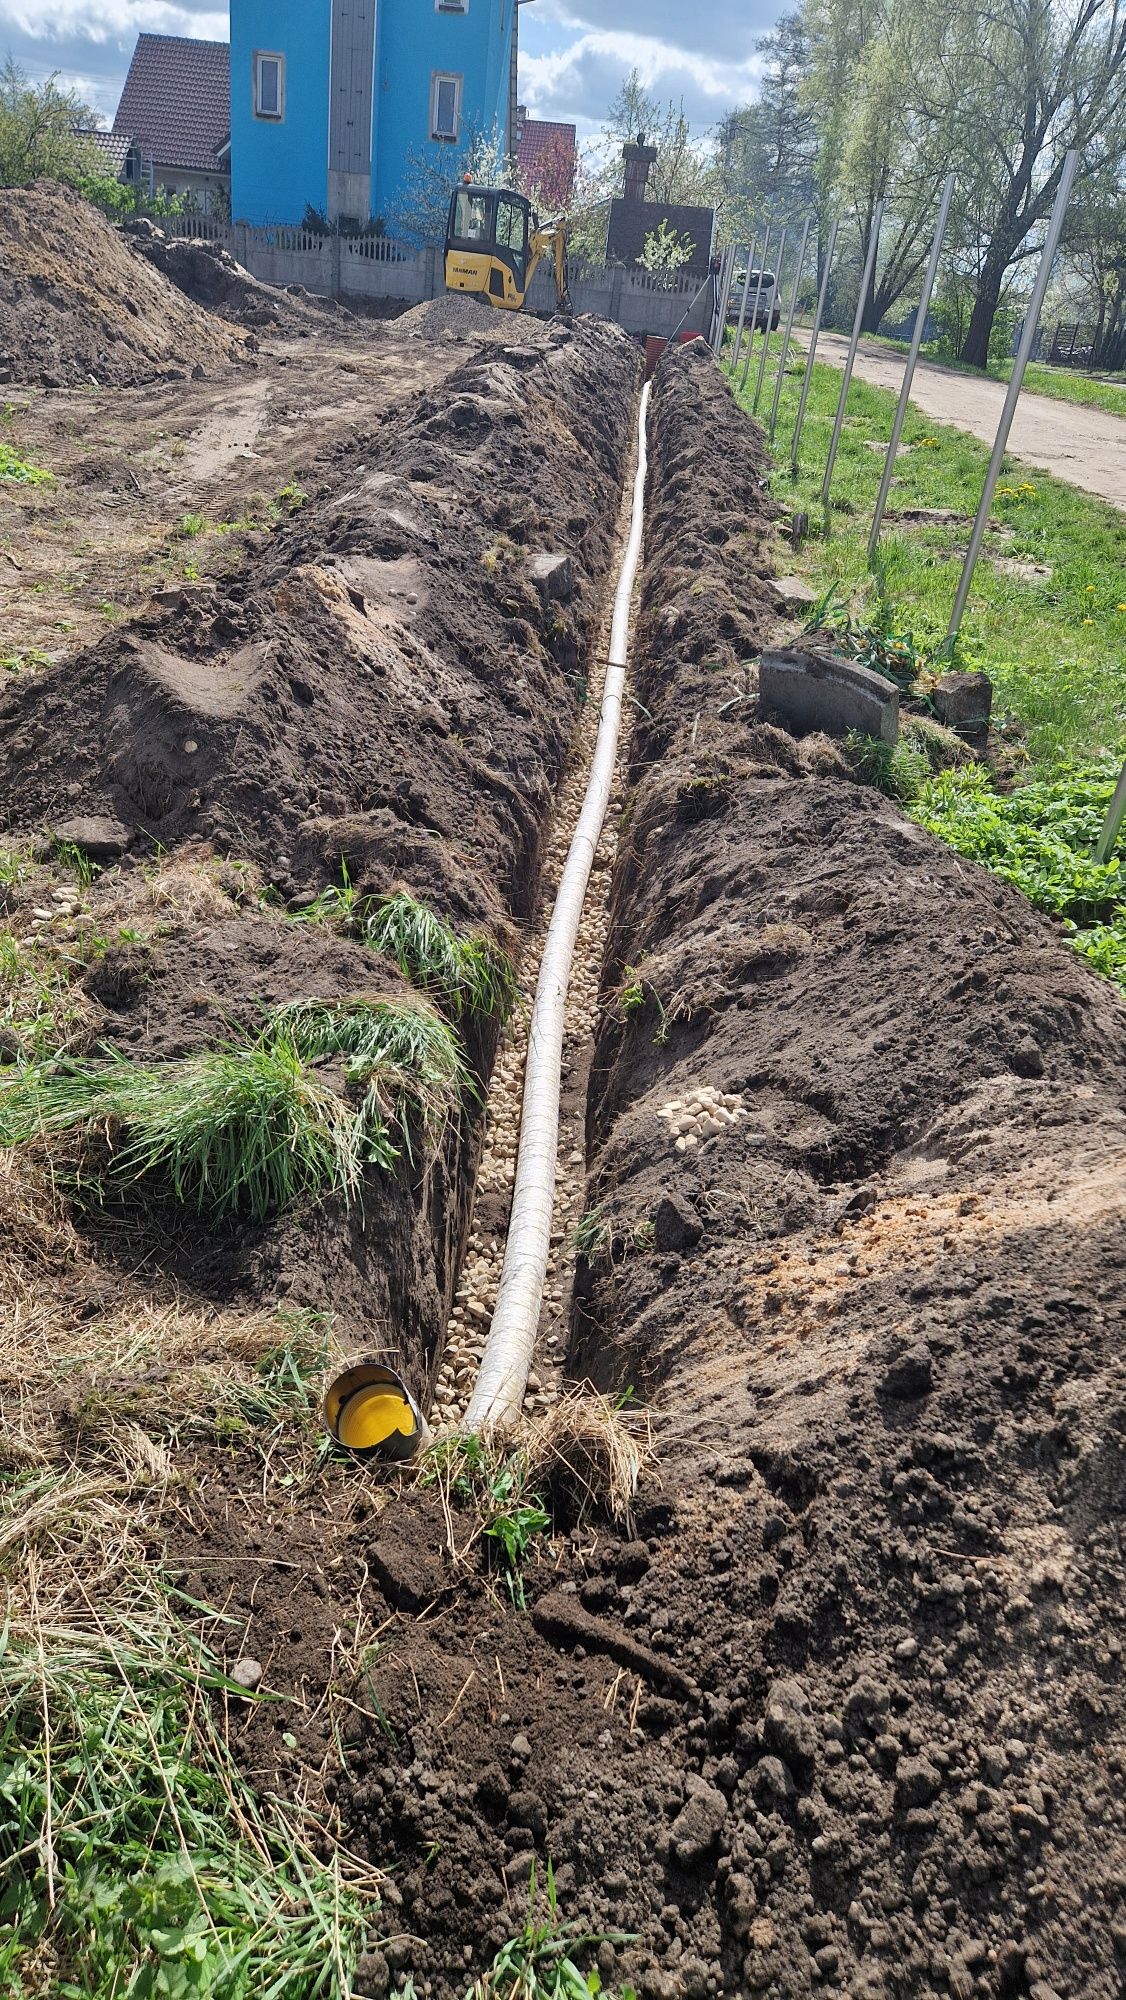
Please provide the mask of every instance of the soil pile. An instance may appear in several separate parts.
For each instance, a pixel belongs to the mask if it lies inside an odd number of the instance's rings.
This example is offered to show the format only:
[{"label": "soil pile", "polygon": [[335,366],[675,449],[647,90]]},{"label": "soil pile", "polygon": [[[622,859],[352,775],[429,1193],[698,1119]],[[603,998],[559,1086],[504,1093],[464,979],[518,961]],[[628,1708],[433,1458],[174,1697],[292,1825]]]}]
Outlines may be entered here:
[{"label": "soil pile", "polygon": [[405,334],[433,342],[495,341],[504,342],[519,338],[524,328],[536,325],[535,321],[491,306],[477,295],[448,292],[414,307],[399,316],[395,324],[396,335]]},{"label": "soil pile", "polygon": [[71,189],[40,181],[28,189],[7,189],[0,210],[0,380],[58,387],[94,380],[105,386],[122,386],[216,372],[248,358],[246,338],[200,307],[132,252],[124,235]]},{"label": "soil pile", "polygon": [[[280,1662],[291,1619],[312,1686],[349,1590],[363,1591],[372,1626],[395,1620],[370,1680],[382,1728],[354,1718],[330,1793],[374,1856],[397,1858],[388,1928],[404,1933],[361,1970],[374,1993],[408,1970],[446,2000],[521,1922],[530,1869],[552,1859],[561,1912],[597,1935],[604,1983],[631,1982],[647,2000],[704,2000],[716,1994],[1116,1996],[1126,1949],[1120,1513],[1124,1496],[1121,1231],[1126,1180],[1126,1010],[1015,892],[966,866],[850,778],[827,738],[799,742],[759,721],[745,664],[768,628],[762,448],[700,347],[662,363],[655,400],[648,551],[638,649],[634,790],[618,870],[590,1136],[603,1246],[586,1266],[570,1365],[611,1387],[656,1390],[662,1479],[628,1540],[576,1527],[549,1570],[527,1573],[528,1615],[513,1611],[479,1566],[448,1563],[441,1509],[417,1495],[330,1530],[331,1602],[300,1581],[262,1628]],[[256,1769],[286,1774],[279,1724],[260,1715],[245,1736]]]},{"label": "soil pile", "polygon": [[[349,446],[325,473],[323,497],[279,530],[262,554],[228,584],[117,630],[62,669],[7,686],[0,697],[0,791],[8,833],[55,832],[120,860],[116,872],[142,867],[155,848],[228,856],[273,886],[276,899],[307,900],[347,872],[361,894],[403,884],[461,928],[482,924],[509,943],[535,892],[540,840],[580,705],[580,675],[617,510],[638,356],[616,328],[540,333],[537,344],[469,365]],[[420,1388],[429,1382],[454,1280],[478,1127],[469,1116],[430,1171],[404,1160],[399,1175],[372,1175],[364,1218],[333,1203],[284,1216],[260,1230],[203,1226],[169,1216],[156,1259],[207,1298],[277,1299],[337,1312],[342,1329],[395,1350]],[[260,1024],[264,1009],[286,998],[363,991],[395,976],[360,946],[340,941],[322,964],[323,934],[261,912],[229,910],[214,924],[166,926],[143,947],[112,944],[89,979],[101,1037],[138,1055],[173,1055]],[[468,1055],[481,1076],[490,1066],[497,1023],[470,1024]],[[549,592],[535,562],[546,550],[562,559]]]},{"label": "soil pile", "polygon": [[257,281],[223,246],[204,241],[172,238],[146,217],[124,226],[134,249],[197,304],[240,326],[298,337],[311,337],[325,332],[327,322],[352,323],[353,315],[337,301],[307,293],[301,286],[283,290]]}]

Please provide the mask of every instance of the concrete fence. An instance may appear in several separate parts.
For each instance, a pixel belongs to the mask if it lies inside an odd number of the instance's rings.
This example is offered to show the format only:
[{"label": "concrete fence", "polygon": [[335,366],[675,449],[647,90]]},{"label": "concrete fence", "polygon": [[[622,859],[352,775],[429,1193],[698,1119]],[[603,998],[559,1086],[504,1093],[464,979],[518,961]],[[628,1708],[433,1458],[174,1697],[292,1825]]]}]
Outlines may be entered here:
[{"label": "concrete fence", "polygon": [[[409,246],[390,238],[323,235],[297,225],[252,226],[196,216],[174,216],[160,219],[160,227],[173,237],[205,241],[222,246],[258,280],[277,287],[297,285],[325,297],[402,301],[406,306],[432,298],[444,291],[443,260],[440,246]],[[579,270],[570,281],[575,312],[593,312],[618,322],[630,333],[668,335],[678,327],[699,288],[699,279],[678,275],[667,286],[645,273],[615,266]],[[546,262],[535,275],[527,301],[534,312],[550,312],[555,305],[554,280]],[[705,331],[710,313],[710,294],[705,292],[686,324],[693,330]]]}]

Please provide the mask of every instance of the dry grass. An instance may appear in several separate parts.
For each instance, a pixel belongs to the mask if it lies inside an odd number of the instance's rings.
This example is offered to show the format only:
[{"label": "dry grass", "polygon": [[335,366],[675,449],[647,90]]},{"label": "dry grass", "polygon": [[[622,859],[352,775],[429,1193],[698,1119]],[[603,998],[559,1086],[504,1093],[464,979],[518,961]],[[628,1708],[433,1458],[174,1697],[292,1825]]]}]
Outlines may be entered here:
[{"label": "dry grass", "polygon": [[634,1504],[640,1483],[656,1464],[649,1413],[612,1401],[588,1384],[565,1390],[542,1415],[525,1421],[519,1445],[528,1463],[529,1483],[553,1492],[565,1486],[582,1511],[602,1512],[626,1532],[633,1533]]}]

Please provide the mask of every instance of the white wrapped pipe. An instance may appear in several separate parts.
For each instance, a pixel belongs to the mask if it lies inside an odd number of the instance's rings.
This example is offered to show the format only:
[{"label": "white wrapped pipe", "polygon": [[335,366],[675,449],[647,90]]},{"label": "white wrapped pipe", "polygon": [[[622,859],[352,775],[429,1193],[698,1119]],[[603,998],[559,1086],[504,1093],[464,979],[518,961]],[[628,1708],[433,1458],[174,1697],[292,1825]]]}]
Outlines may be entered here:
[{"label": "white wrapped pipe", "polygon": [[495,1309],[465,1423],[470,1430],[510,1426],[519,1417],[531,1368],[549,1256],[557,1164],[560,1087],[566,994],[587,888],[611,793],[621,721],[631,602],[642,546],[646,468],[646,423],[650,384],[642,391],[638,429],[638,456],[629,536],[615,596],[609,653],[597,736],[586,794],[559,885],[544,948],[530,1023],[519,1141],[510,1224]]}]

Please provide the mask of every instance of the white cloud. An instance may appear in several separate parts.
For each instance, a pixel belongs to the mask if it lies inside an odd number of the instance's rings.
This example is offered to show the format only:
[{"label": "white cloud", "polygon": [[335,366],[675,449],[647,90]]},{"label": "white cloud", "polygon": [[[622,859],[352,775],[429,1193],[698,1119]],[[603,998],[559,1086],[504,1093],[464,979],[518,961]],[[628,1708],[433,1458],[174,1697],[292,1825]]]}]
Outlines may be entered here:
[{"label": "white cloud", "polygon": [[123,38],[131,38],[141,31],[192,35],[206,39],[227,39],[229,23],[227,8],[174,4],[174,0],[6,0],[0,7],[0,40],[6,27],[13,28],[27,37],[51,42],[84,41],[100,44]]},{"label": "white cloud", "polygon": [[757,38],[773,25],[780,6],[771,0],[715,0],[689,11],[684,0],[538,0],[535,12],[539,23],[556,22],[568,29],[641,38],[671,49],[696,52],[740,68],[752,59]]},{"label": "white cloud", "polygon": [[521,94],[533,115],[576,120],[582,124],[600,121],[626,74],[636,67],[644,87],[660,100],[683,101],[685,113],[694,129],[707,128],[737,104],[746,103],[755,92],[761,65],[749,45],[745,59],[732,63],[708,54],[689,51],[647,35],[615,31],[587,31],[564,49],[541,55],[521,52]]}]

